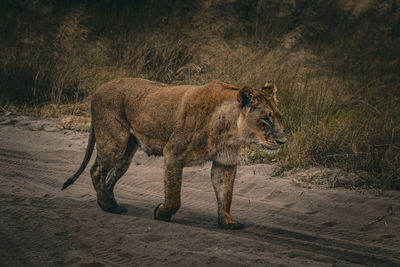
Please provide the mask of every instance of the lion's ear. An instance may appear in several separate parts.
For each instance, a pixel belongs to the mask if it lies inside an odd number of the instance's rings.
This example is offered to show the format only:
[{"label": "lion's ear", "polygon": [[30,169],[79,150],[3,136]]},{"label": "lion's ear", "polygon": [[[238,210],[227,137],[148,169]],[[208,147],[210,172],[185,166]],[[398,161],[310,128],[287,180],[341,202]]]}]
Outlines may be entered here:
[{"label": "lion's ear", "polygon": [[273,83],[269,81],[268,82],[267,81],[263,87],[262,86],[262,91],[266,93],[268,97],[274,97],[276,95],[277,89]]},{"label": "lion's ear", "polygon": [[258,101],[255,94],[254,90],[248,87],[243,87],[245,88],[240,89],[238,93],[237,99],[239,103],[239,106],[241,109],[250,107],[251,108],[257,105]]}]

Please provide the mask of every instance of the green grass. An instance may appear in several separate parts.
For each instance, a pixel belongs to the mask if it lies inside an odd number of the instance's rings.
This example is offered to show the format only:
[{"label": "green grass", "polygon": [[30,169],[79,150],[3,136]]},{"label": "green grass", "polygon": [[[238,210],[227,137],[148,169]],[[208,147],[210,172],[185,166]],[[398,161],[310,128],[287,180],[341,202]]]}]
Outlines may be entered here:
[{"label": "green grass", "polygon": [[[336,89],[337,95],[325,94],[322,85],[302,90],[298,93],[290,92],[286,95],[281,97],[282,101],[281,105],[286,117],[290,118],[286,125],[291,134],[290,141],[279,156],[282,165],[286,167],[307,167],[311,164],[332,167],[340,167],[348,171],[364,171],[369,174],[366,186],[389,188],[399,188],[400,184],[398,179],[400,168],[399,160],[400,128],[400,118],[394,114],[399,114],[400,99],[394,97],[390,100],[372,104],[358,98],[354,95],[347,95],[343,92],[351,85],[344,83],[342,88],[334,86],[327,81],[324,85],[327,90]],[[319,91],[314,91],[317,87]]]}]

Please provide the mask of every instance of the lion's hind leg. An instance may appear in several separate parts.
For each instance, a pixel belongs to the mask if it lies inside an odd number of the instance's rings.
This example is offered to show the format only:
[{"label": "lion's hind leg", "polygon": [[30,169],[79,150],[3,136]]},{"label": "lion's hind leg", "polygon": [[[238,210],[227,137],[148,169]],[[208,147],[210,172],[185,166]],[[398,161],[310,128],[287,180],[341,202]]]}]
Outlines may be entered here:
[{"label": "lion's hind leg", "polygon": [[119,179],[129,168],[132,158],[138,147],[135,137],[133,135],[129,135],[125,142],[122,142],[123,146],[119,143],[113,143],[112,141],[116,142],[118,138],[108,139],[106,145],[102,146],[103,145],[98,146],[98,154],[95,162],[91,170],[92,181],[97,193],[97,201],[100,207],[105,211],[119,214],[128,211],[122,206],[118,205],[114,196],[114,187]]}]

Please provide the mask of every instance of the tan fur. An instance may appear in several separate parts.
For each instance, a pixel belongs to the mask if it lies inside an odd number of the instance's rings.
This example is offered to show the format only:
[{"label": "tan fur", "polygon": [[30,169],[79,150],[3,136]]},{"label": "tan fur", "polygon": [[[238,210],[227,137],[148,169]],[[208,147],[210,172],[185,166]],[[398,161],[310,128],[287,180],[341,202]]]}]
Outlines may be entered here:
[{"label": "tan fur", "polygon": [[[180,208],[181,202],[180,197],[183,167],[199,164],[208,161],[213,161],[211,176],[218,203],[218,222],[222,228],[241,228],[242,225],[234,222],[230,214],[230,208],[239,150],[242,145],[248,143],[258,143],[266,149],[276,151],[286,140],[280,120],[281,115],[276,105],[276,87],[270,83],[261,90],[254,90],[250,88],[242,88],[218,81],[199,86],[173,86],[141,79],[124,78],[111,81],[98,88],[92,99],[92,134],[97,146],[97,158],[91,170],[92,180],[97,193],[97,197],[100,207],[107,211],[119,213],[127,211],[116,203],[113,192],[114,187],[119,178],[125,173],[136,150],[139,146],[149,155],[164,155],[164,173],[165,199],[154,211],[155,219],[170,221],[171,216]],[[272,125],[261,120],[267,116]],[[66,187],[76,180],[66,182]],[[81,168],[88,164],[83,162]]]}]

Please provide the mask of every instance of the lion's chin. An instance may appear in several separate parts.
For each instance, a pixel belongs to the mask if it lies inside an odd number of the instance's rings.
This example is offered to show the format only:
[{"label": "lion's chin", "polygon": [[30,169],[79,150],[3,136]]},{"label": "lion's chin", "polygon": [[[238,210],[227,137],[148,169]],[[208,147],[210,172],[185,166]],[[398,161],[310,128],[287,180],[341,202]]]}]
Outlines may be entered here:
[{"label": "lion's chin", "polygon": [[267,153],[271,155],[273,155],[280,151],[280,147],[279,145],[272,147],[268,147],[262,144],[261,143],[261,148]]}]

